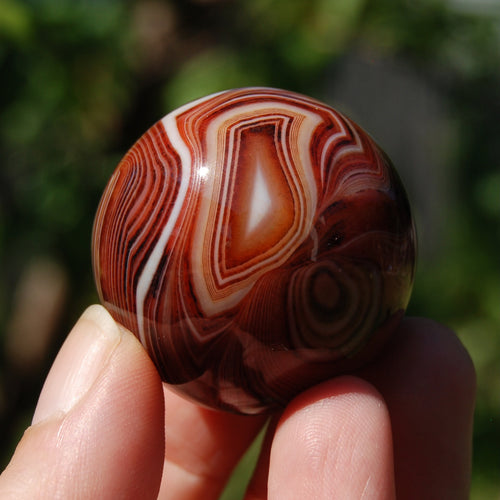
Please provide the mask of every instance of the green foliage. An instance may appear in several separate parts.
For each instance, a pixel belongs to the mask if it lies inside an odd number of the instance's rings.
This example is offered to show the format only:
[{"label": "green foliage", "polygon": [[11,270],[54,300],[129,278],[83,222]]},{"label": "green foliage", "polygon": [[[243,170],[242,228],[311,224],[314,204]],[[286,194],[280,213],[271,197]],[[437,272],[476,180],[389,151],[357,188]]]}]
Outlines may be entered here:
[{"label": "green foliage", "polygon": [[226,47],[218,47],[203,51],[192,58],[176,73],[167,86],[165,94],[166,109],[174,109],[179,106],[202,96],[229,88],[234,88],[255,85],[262,85],[267,79],[261,70],[258,61],[255,63]]},{"label": "green foliage", "polygon": [[4,0],[1,5],[0,12],[0,33],[3,39],[10,40],[15,43],[21,44],[28,39],[31,33],[32,25],[31,13],[28,8],[19,2],[14,0]]},{"label": "green foliage", "polygon": [[[125,43],[121,30],[125,12],[118,2],[95,3],[73,2],[35,2],[32,7],[11,1],[7,9],[10,29],[5,32],[9,37],[4,44],[1,62],[4,78],[0,106],[0,150],[2,154],[1,176],[3,185],[2,209],[11,215],[5,222],[10,235],[8,243],[14,249],[34,237],[40,251],[53,252],[61,245],[61,238],[84,221],[87,225],[93,209],[88,196],[101,185],[106,176],[102,171],[102,148],[111,142],[129,91],[127,62],[123,54]],[[28,254],[34,250],[32,244],[26,247]],[[16,36],[12,38],[13,26],[17,27]]]}]

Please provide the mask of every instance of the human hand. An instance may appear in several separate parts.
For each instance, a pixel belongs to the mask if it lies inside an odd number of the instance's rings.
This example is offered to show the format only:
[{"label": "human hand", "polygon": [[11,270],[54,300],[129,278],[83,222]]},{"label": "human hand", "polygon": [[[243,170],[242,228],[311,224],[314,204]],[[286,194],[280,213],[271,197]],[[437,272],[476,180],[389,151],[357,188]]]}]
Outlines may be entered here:
[{"label": "human hand", "polygon": [[[266,417],[248,417],[207,410],[184,400],[163,386],[150,359],[132,334],[118,326],[101,306],[91,306],[76,324],[57,357],[42,390],[31,426],[26,430],[7,469],[0,475],[0,498],[5,499],[168,499],[217,499],[235,464],[264,424]],[[338,377],[310,389],[293,400],[283,413],[271,419],[258,463],[245,499],[286,499],[358,498],[377,499],[407,499],[464,499],[468,497],[475,376],[470,358],[454,334],[440,325],[424,319],[405,319],[381,356],[354,377]]]}]

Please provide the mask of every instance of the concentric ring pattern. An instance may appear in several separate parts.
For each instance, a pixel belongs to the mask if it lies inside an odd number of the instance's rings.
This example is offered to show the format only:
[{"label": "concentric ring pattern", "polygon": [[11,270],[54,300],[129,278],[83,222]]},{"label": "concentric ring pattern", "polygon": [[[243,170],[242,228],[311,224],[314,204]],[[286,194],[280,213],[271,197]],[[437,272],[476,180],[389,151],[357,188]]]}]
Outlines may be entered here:
[{"label": "concentric ring pattern", "polygon": [[95,220],[92,245],[94,272],[100,298],[115,318],[138,336],[156,364],[163,379],[184,394],[208,406],[244,413],[257,413],[279,407],[303,389],[337,373],[351,370],[371,355],[396,326],[409,300],[414,275],[415,241],[412,218],[404,189],[388,158],[361,128],[328,106],[299,94],[275,89],[247,88],[223,92],[192,102],[167,115],[144,134],[123,158],[106,187]]}]

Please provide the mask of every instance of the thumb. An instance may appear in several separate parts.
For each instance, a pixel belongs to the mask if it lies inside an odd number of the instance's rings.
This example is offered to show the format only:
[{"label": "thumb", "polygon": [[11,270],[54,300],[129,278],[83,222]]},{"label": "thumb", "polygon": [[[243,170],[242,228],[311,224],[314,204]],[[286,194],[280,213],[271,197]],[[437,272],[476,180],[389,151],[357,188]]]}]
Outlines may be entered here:
[{"label": "thumb", "polygon": [[25,432],[9,464],[0,477],[0,499],[103,498],[156,498],[160,486],[164,454],[164,433],[163,396],[161,382],[153,365],[140,344],[131,333],[119,327],[102,306],[91,306],[84,313],[71,332],[60,351],[44,384],[31,425]]}]

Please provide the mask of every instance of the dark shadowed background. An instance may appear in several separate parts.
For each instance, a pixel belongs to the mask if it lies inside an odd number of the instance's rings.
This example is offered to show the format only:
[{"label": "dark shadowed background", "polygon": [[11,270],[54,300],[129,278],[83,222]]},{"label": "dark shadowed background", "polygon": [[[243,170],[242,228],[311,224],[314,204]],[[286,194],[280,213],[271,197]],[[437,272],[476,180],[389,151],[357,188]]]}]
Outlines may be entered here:
[{"label": "dark shadowed background", "polygon": [[[302,92],[329,103],[350,116],[374,136],[392,158],[405,183],[415,213],[419,238],[419,267],[409,313],[430,316],[453,327],[473,356],[479,383],[474,440],[473,500],[500,499],[500,3],[496,0],[150,0],[0,0],[0,445],[2,466],[6,464],[24,428],[29,424],[39,391],[54,356],[72,324],[87,305],[97,300],[90,266],[90,237],[94,214],[105,183],[122,155],[147,128],[176,106],[211,92],[238,86],[267,85]],[[254,456],[250,453],[224,498],[238,498]]]}]

